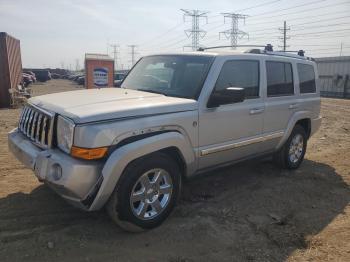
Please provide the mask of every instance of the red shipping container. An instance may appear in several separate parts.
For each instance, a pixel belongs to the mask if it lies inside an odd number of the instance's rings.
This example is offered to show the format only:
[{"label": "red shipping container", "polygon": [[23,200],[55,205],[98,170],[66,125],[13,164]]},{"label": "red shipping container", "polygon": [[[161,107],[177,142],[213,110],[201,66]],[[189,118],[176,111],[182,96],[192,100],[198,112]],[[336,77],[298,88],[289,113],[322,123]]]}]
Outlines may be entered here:
[{"label": "red shipping container", "polygon": [[4,32],[0,32],[0,108],[10,107],[11,103],[11,97],[8,89],[15,89],[21,83],[22,79],[22,65],[21,60],[20,41],[12,37]]}]

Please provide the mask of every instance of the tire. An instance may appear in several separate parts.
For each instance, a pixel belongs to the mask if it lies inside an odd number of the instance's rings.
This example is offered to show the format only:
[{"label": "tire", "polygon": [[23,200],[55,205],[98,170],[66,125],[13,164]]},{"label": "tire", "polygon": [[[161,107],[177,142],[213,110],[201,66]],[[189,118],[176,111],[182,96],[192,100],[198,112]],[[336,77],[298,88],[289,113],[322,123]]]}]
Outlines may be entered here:
[{"label": "tire", "polygon": [[[168,217],[175,206],[180,195],[181,183],[181,175],[179,167],[172,158],[165,154],[157,152],[135,160],[129,164],[123,172],[114,191],[111,196],[107,205],[107,211],[112,220],[125,230],[132,232],[139,232],[157,227]],[[156,177],[160,178],[156,181]]]},{"label": "tire", "polygon": [[[296,125],[288,139],[281,149],[274,155],[274,159],[277,165],[282,168],[291,169],[295,169],[299,167],[302,162],[304,158],[307,146],[307,136],[304,128],[300,125]],[[303,141],[301,146],[300,141]]]}]

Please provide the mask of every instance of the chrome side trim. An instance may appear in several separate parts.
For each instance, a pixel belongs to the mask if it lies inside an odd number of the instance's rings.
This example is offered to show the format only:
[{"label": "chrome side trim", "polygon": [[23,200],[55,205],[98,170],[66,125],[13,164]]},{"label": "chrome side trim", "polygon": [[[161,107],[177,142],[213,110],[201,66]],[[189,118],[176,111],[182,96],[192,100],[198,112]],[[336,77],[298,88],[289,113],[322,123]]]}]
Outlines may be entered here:
[{"label": "chrome side trim", "polygon": [[240,147],[262,142],[272,139],[281,137],[284,135],[284,131],[279,131],[274,133],[254,138],[249,139],[242,141],[219,146],[211,147],[213,148],[204,149],[200,151],[200,155],[203,156],[223,151],[229,150]]}]

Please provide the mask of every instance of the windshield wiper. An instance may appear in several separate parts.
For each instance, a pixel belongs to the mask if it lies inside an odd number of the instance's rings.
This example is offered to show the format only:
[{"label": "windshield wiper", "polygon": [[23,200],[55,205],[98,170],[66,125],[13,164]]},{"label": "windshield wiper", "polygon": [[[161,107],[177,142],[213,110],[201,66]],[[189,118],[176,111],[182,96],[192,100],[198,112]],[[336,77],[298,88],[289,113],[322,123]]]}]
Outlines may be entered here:
[{"label": "windshield wiper", "polygon": [[135,90],[141,91],[153,93],[165,95],[166,97],[166,94],[162,93],[163,92],[153,90],[145,89],[137,89]]}]

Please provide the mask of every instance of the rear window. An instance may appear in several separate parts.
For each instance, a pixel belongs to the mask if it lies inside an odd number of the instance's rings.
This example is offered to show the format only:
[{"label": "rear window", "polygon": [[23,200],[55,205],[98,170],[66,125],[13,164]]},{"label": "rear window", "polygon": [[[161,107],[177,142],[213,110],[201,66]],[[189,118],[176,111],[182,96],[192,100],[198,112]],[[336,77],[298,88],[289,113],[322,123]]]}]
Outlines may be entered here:
[{"label": "rear window", "polygon": [[290,63],[273,61],[266,61],[267,83],[267,96],[272,97],[276,96],[280,96],[293,95],[294,93],[293,74],[292,70],[292,66]]},{"label": "rear window", "polygon": [[315,76],[314,67],[311,65],[306,64],[302,64],[298,63],[297,66],[298,73],[300,86],[300,93],[315,93],[316,91],[316,87]]}]

